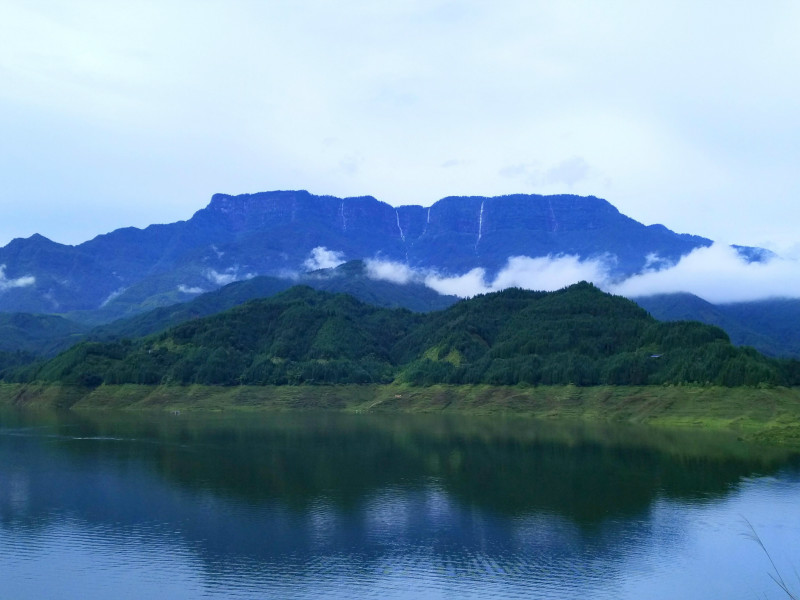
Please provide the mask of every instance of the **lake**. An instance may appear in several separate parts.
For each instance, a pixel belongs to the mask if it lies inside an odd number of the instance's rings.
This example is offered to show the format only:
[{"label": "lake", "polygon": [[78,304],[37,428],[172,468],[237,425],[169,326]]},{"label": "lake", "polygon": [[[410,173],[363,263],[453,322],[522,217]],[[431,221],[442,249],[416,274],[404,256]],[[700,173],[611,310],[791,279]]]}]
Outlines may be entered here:
[{"label": "lake", "polygon": [[[785,450],[749,446],[729,435],[632,427],[514,419],[390,414],[362,415],[322,412],[187,415],[103,413],[27,413],[0,411],[0,597],[17,599],[158,598],[472,598],[723,599],[787,598],[770,576],[780,572],[790,588],[800,589],[800,461]],[[753,528],[775,564],[752,537]]]}]

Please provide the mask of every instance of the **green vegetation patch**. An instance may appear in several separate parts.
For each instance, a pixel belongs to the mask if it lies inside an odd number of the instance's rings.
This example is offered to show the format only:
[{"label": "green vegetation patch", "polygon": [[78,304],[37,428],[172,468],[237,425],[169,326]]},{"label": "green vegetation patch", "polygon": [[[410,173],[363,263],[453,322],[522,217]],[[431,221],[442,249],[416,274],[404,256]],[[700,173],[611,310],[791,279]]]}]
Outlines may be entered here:
[{"label": "green vegetation patch", "polygon": [[560,403],[567,405],[580,396],[579,388],[607,385],[621,386],[694,385],[737,387],[800,386],[800,362],[770,359],[749,348],[735,348],[721,329],[695,322],[659,323],[630,300],[604,293],[586,282],[550,293],[510,289],[465,300],[439,312],[422,314],[367,305],[348,295],[324,293],[300,285],[267,299],[255,300],[212,316],[191,320],[157,334],[133,340],[83,342],[47,362],[22,367],[11,361],[1,373],[7,382],[45,382],[92,387],[104,385],[180,385],[261,386],[406,384],[418,387],[441,385],[568,386],[571,391]]},{"label": "green vegetation patch", "polygon": [[0,384],[0,406],[51,408],[178,411],[260,411],[331,410],[353,412],[449,413],[471,415],[498,415],[592,422],[620,422],[653,425],[661,427],[733,431],[744,440],[800,447],[800,389],[779,387],[764,389],[705,386],[542,386],[436,385],[421,387],[404,384],[316,386],[249,386],[103,385],[92,388],[59,384]]}]

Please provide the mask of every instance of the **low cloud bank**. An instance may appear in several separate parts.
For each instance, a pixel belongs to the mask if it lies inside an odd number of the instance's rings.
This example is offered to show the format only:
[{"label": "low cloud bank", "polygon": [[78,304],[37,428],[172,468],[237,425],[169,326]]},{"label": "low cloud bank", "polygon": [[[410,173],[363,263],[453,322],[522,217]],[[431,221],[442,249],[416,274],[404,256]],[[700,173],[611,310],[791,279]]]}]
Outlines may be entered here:
[{"label": "low cloud bank", "polygon": [[510,257],[504,268],[491,281],[487,281],[486,271],[482,268],[475,268],[464,274],[456,276],[442,275],[433,270],[413,269],[407,265],[389,261],[371,260],[365,261],[368,276],[377,280],[385,280],[400,284],[415,282],[422,283],[442,294],[468,297],[512,287],[550,291],[562,288],[576,282],[585,280],[594,282],[599,285],[604,284],[608,279],[608,258],[581,261],[578,256],[565,256],[532,258],[523,256]]},{"label": "low cloud bank", "polygon": [[428,275],[425,279],[426,285],[439,292],[464,297],[469,297],[478,294],[497,291],[511,287],[548,291],[559,289],[582,280],[591,281],[599,286],[603,287],[608,279],[608,258],[583,260],[573,255],[554,256],[533,258],[524,256],[510,257],[505,267],[490,281],[486,281],[486,271],[481,268],[474,269],[463,275],[455,277],[445,277],[435,274]]},{"label": "low cloud bank", "polygon": [[435,274],[428,275],[424,280],[425,285],[436,291],[440,294],[448,295],[452,295],[464,298],[493,291],[489,285],[485,281],[486,274],[484,268],[475,268],[460,276],[446,277]]},{"label": "low cloud bank", "polygon": [[0,267],[0,292],[8,290],[8,289],[25,287],[34,285],[36,280],[34,276],[28,275],[12,279],[8,279],[5,274],[6,265],[2,264]]},{"label": "low cloud bank", "polygon": [[649,256],[644,272],[621,281],[611,278],[612,256],[584,260],[572,255],[552,256],[535,258],[519,256],[509,258],[505,267],[490,281],[484,269],[476,268],[457,276],[446,276],[430,270],[413,269],[401,263],[375,260],[367,261],[367,273],[371,278],[399,283],[420,282],[440,293],[462,297],[497,291],[510,287],[547,291],[559,289],[580,281],[589,281],[608,292],[629,297],[682,292],[693,294],[715,304],[752,301],[776,297],[800,298],[800,259],[775,257],[767,261],[748,263],[734,248],[721,244],[715,244],[709,247],[698,248],[672,265],[655,255]]},{"label": "low cloud bank", "polygon": [[747,263],[734,248],[720,244],[715,244],[709,247],[696,249],[669,268],[647,270],[610,287],[609,291],[629,297],[678,292],[688,292],[715,304],[752,301],[775,297],[800,298],[800,260],[774,257],[767,261]]},{"label": "low cloud bank", "polygon": [[237,281],[251,279],[256,275],[252,273],[247,273],[243,275],[239,276],[239,265],[235,265],[226,269],[221,273],[213,269],[206,270],[204,275],[207,280],[216,285],[220,286],[224,286]]},{"label": "low cloud bank", "polygon": [[424,280],[424,276],[422,272],[414,269],[405,264],[388,261],[383,261],[372,259],[364,260],[367,277],[376,280],[384,280],[399,284],[406,284],[412,282],[420,282]]},{"label": "low cloud bank", "polygon": [[177,289],[181,293],[194,295],[199,294],[205,293],[206,289],[196,286],[192,287],[182,284],[180,284]]},{"label": "low cloud bank", "polygon": [[344,255],[342,252],[330,250],[323,246],[318,246],[311,250],[310,256],[304,261],[303,265],[307,270],[312,271],[322,269],[328,269],[337,267],[345,262]]},{"label": "low cloud bank", "polygon": [[580,260],[578,256],[566,255],[565,256],[532,258],[523,256],[510,258],[505,268],[499,272],[490,286],[494,289],[504,289],[510,287],[517,287],[547,291],[551,291],[562,288],[579,281],[590,281],[602,286],[608,278],[610,258]]}]

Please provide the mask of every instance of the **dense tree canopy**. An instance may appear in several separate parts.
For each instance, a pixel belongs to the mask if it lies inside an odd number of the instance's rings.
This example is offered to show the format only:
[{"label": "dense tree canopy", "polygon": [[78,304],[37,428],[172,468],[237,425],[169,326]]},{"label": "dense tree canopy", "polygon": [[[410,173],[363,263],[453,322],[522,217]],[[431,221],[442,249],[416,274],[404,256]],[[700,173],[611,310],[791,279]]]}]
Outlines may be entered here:
[{"label": "dense tree canopy", "polygon": [[796,361],[779,361],[766,358],[750,348],[735,348],[721,329],[695,322],[658,322],[631,301],[602,292],[590,284],[582,283],[551,293],[511,289],[462,301],[442,311],[420,315],[403,309],[385,309],[365,304],[348,295],[324,293],[300,285],[268,299],[255,300],[216,315],[187,322],[160,333],[131,341],[82,343],[45,363],[21,369],[6,368],[6,379],[56,381],[87,385],[131,383],[166,384],[260,385],[407,382],[418,385],[445,383],[619,385],[710,383],[720,385],[794,385],[800,383],[800,367]]}]

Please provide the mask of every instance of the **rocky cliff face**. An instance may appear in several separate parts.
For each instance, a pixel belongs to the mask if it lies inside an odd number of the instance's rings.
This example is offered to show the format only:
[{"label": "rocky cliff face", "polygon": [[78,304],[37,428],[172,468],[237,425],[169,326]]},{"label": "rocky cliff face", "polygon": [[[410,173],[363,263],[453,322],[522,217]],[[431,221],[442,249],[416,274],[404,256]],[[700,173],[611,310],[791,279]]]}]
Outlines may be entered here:
[{"label": "rocky cliff face", "polygon": [[[661,226],[647,227],[621,214],[607,201],[593,197],[517,195],[498,197],[447,197],[428,207],[414,206],[392,207],[371,197],[341,199],[327,196],[316,196],[301,192],[275,192],[238,196],[215,195],[210,205],[195,215],[189,225],[208,226],[240,241],[252,235],[269,231],[281,238],[291,236],[341,251],[353,259],[377,256],[453,273],[479,265],[492,271],[502,267],[509,256],[520,255],[576,254],[584,258],[609,254],[616,256],[621,275],[636,272],[644,265],[647,254],[656,253],[663,258],[673,260],[699,246],[710,244],[710,240],[694,236],[678,235]],[[293,254],[292,243],[282,245],[283,253]],[[310,248],[301,245],[300,254],[306,255]]]},{"label": "rocky cliff face", "polygon": [[218,193],[188,221],[139,229],[123,228],[74,247],[59,245],[40,236],[15,240],[0,251],[0,311],[62,312],[103,309],[108,319],[145,308],[185,300],[231,281],[257,275],[283,275],[308,269],[304,264],[314,248],[325,247],[346,260],[378,257],[458,275],[478,266],[495,273],[512,256],[578,255],[582,258],[613,255],[619,276],[639,272],[651,253],[671,261],[711,241],[701,237],[676,234],[661,225],[647,227],[619,213],[610,203],[596,197],[519,195],[496,197],[447,197],[429,207],[407,206],[395,208],[372,197],[342,198],[313,195],[305,191],[278,191],[233,196]]}]

